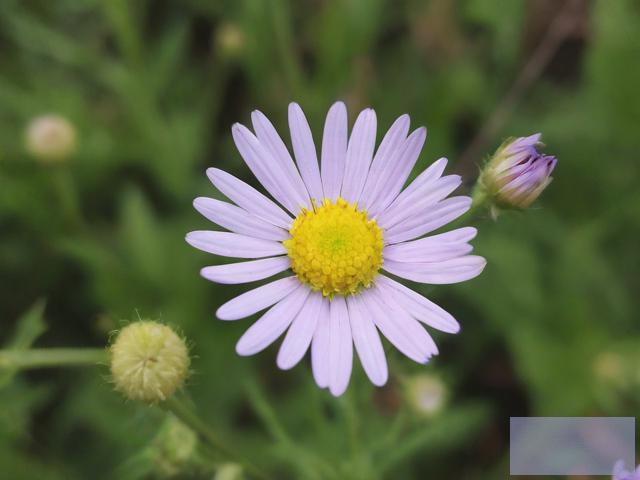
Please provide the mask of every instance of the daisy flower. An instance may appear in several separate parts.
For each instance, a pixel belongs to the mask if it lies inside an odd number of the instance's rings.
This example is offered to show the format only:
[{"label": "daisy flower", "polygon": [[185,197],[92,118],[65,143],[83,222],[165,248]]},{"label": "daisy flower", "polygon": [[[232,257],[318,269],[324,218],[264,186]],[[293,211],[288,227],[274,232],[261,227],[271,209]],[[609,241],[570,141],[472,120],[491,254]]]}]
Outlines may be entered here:
[{"label": "daisy flower", "polygon": [[260,352],[286,332],[276,360],[281,370],[294,367],[310,348],[313,373],[316,383],[338,397],[346,390],[351,376],[354,346],[369,380],[379,387],[387,382],[388,369],[379,331],[404,355],[423,364],[439,351],[423,324],[450,334],[459,332],[459,324],[448,312],[386,274],[417,282],[432,284],[452,284],[479,276],[486,263],[482,257],[469,255],[472,249],[468,242],[476,236],[476,228],[467,227],[424,237],[468,211],[472,200],[464,195],[447,198],[462,182],[457,175],[441,176],[448,160],[438,159],[403,190],[425,141],[427,132],[423,126],[409,134],[409,115],[402,115],[393,123],[375,151],[377,120],[373,109],[362,110],[348,136],[347,109],[341,101],[329,108],[324,127],[319,163],[309,124],[298,104],[289,104],[289,123],[294,159],[269,120],[259,110],[252,113],[254,133],[239,123],[232,127],[233,140],[246,164],[272,199],[222,169],[210,168],[206,172],[213,185],[233,203],[198,197],[193,204],[203,216],[229,231],[195,231],[188,234],[185,240],[195,248],[218,255],[252,260],[202,268],[201,275],[210,281],[227,284],[251,283],[288,271],[286,276],[242,294],[218,308],[217,317],[223,320],[238,320],[269,308],[238,341],[236,351],[242,357]]}]

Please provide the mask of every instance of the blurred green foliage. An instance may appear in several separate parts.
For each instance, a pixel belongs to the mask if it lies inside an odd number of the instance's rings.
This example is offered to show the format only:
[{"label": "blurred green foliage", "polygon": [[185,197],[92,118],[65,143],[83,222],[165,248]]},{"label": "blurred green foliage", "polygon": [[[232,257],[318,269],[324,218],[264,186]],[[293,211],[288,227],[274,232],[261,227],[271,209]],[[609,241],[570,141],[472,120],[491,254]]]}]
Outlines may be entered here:
[{"label": "blurred green foliage", "polygon": [[[282,478],[424,478],[505,478],[508,470],[508,416],[633,416],[640,406],[639,266],[640,200],[638,159],[640,110],[640,4],[633,0],[587,2],[581,31],[562,45],[551,64],[518,104],[486,154],[505,137],[542,131],[549,151],[560,158],[553,183],[533,210],[480,221],[476,250],[490,262],[481,277],[463,285],[416,288],[444,306],[462,322],[462,332],[455,337],[436,335],[442,354],[426,367],[411,364],[388,349],[393,377],[385,389],[371,387],[357,365],[348,395],[337,400],[315,387],[306,363],[285,374],[275,368],[275,347],[250,359],[236,356],[233,345],[250,321],[225,323],[214,320],[215,308],[245,288],[210,284],[199,277],[199,269],[218,260],[187,247],[183,234],[208,226],[190,206],[195,196],[219,196],[204,177],[205,167],[217,166],[253,182],[229,139],[231,123],[248,121],[251,109],[260,108],[285,133],[287,103],[295,99],[305,109],[317,141],[328,106],[338,97],[347,101],[352,119],[360,107],[374,106],[382,129],[401,113],[410,112],[413,125],[428,125],[429,135],[418,170],[444,155],[474,183],[475,168],[455,165],[458,156],[495,107],[540,39],[535,32],[550,22],[544,8],[561,2],[468,0],[223,1],[3,0],[0,4],[0,336],[7,346],[104,346],[111,331],[139,314],[178,326],[193,343],[195,373],[187,389],[206,421],[241,451]],[[172,428],[161,411],[123,402],[112,390],[100,369],[0,372],[0,472],[10,479],[163,478],[174,473],[161,438]],[[68,118],[77,129],[78,149],[65,163],[44,164],[26,154],[23,137],[31,118],[53,112]],[[451,389],[449,407],[433,419],[412,414],[401,394],[403,380],[420,371],[439,371]],[[194,459],[178,476],[208,479],[212,475]]]}]

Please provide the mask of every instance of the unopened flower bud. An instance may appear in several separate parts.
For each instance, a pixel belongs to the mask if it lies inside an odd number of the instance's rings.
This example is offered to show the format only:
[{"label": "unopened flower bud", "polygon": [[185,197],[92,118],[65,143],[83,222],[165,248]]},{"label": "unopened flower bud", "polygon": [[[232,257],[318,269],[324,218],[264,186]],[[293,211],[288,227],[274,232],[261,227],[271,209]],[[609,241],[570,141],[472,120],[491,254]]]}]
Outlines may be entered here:
[{"label": "unopened flower bud", "polygon": [[624,376],[624,369],[623,360],[620,354],[612,352],[603,352],[596,357],[594,364],[594,369],[598,378],[609,383],[613,383],[620,384]]},{"label": "unopened flower bud", "polygon": [[512,138],[507,140],[500,146],[483,171],[480,178],[480,184],[495,205],[501,208],[526,208],[536,199],[552,180],[551,174],[557,163],[556,157],[542,154],[537,150],[544,145],[540,142],[541,134],[537,133],[528,137]]},{"label": "unopened flower bud", "polygon": [[69,157],[76,149],[76,131],[73,125],[65,118],[61,116],[53,114],[50,114],[37,117],[31,121],[26,130],[26,147],[28,152],[37,159],[46,163],[53,163],[62,161]]},{"label": "unopened flower bud", "polygon": [[442,409],[446,402],[447,392],[446,386],[439,377],[428,374],[419,374],[407,378],[405,384],[405,392],[408,403],[416,413],[425,416],[432,416],[438,413]]},{"label": "unopened flower bud", "polygon": [[241,466],[237,464],[233,463],[225,463],[218,468],[214,477],[214,480],[241,480],[245,478],[243,474],[243,470]]},{"label": "unopened flower bud", "polygon": [[240,27],[231,23],[226,23],[219,27],[215,34],[215,41],[221,55],[227,58],[238,58],[244,49],[246,41],[244,33]]},{"label": "unopened flower bud", "polygon": [[154,321],[140,321],[129,324],[120,331],[110,348],[111,358],[111,372],[116,389],[129,399],[153,403],[165,400],[182,386],[188,374],[190,361],[187,347],[183,339],[174,332],[170,327]]},{"label": "unopened flower bud", "polygon": [[176,478],[183,472],[188,470],[195,460],[195,456],[198,444],[198,437],[193,431],[173,416],[168,416],[165,422],[151,445],[151,449],[156,471],[161,478]]},{"label": "unopened flower bud", "polygon": [[615,350],[601,352],[595,358],[593,365],[593,369],[597,379],[610,388],[618,390],[627,390],[640,387],[640,353],[635,342],[624,342],[616,345]]}]

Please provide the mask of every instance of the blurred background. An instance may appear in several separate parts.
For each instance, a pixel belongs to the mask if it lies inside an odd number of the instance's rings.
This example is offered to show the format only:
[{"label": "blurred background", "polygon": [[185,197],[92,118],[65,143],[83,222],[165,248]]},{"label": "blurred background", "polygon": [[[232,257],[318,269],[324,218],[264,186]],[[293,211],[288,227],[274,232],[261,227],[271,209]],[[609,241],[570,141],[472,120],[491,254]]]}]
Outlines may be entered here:
[{"label": "blurred background", "polygon": [[[639,239],[640,11],[639,1],[481,0],[128,1],[124,0],[1,0],[0,17],[0,341],[6,348],[104,346],[113,330],[139,317],[159,319],[180,329],[192,344],[193,372],[187,390],[204,419],[229,442],[279,478],[499,479],[508,477],[509,416],[634,416],[640,407]],[[392,378],[382,390],[370,386],[357,362],[348,395],[337,400],[314,385],[307,360],[288,373],[275,367],[277,345],[254,357],[238,358],[233,346],[251,320],[227,323],[214,319],[215,308],[246,288],[211,284],[198,277],[200,268],[220,261],[185,244],[185,232],[211,227],[190,205],[196,196],[220,197],[204,176],[206,167],[220,167],[256,185],[230,140],[232,122],[248,123],[255,107],[270,117],[289,145],[286,115],[290,100],[302,104],[318,142],[328,106],[339,98],[347,102],[351,121],[365,105],[377,109],[379,129],[386,129],[399,114],[409,112],[413,126],[427,125],[428,139],[413,176],[441,156],[450,158],[449,171],[464,174],[466,190],[472,187],[482,161],[507,137],[542,132],[547,152],[560,158],[553,183],[530,211],[477,219],[476,251],[489,260],[481,277],[457,286],[413,286],[451,312],[463,324],[460,335],[434,334],[442,352],[429,366],[416,365],[387,347]],[[214,472],[189,454],[189,435],[160,410],[126,402],[108,385],[108,369],[87,367],[19,372],[0,370],[0,477],[12,479],[207,478],[236,478],[233,467]],[[295,448],[310,452],[341,472],[333,478],[303,461]]]}]

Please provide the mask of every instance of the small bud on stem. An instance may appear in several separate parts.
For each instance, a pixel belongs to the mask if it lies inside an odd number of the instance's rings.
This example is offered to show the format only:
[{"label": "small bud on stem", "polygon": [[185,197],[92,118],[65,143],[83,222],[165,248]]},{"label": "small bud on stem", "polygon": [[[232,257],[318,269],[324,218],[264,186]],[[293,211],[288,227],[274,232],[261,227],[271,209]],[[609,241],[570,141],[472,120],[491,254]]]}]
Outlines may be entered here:
[{"label": "small bud on stem", "polygon": [[111,371],[116,389],[125,395],[129,399],[152,403],[164,401],[183,385],[189,371],[190,360],[186,343],[170,327],[153,321],[140,321],[128,325],[121,330],[110,348],[111,356]]},{"label": "small bud on stem", "polygon": [[524,209],[531,205],[552,180],[551,174],[557,163],[556,157],[542,154],[537,150],[544,145],[540,142],[540,134],[535,134],[528,137],[512,138],[508,139],[501,145],[482,171],[473,197],[486,196],[492,206],[499,208],[506,208]]},{"label": "small bud on stem", "polygon": [[419,374],[407,378],[404,383],[406,399],[413,411],[420,415],[428,417],[437,414],[445,405],[447,398],[447,387],[439,377],[431,374]]},{"label": "small bud on stem", "polygon": [[76,131],[73,125],[65,118],[59,115],[51,114],[35,117],[28,126],[26,132],[26,149],[32,156],[44,163],[55,163],[64,161],[73,153],[76,148]]}]

